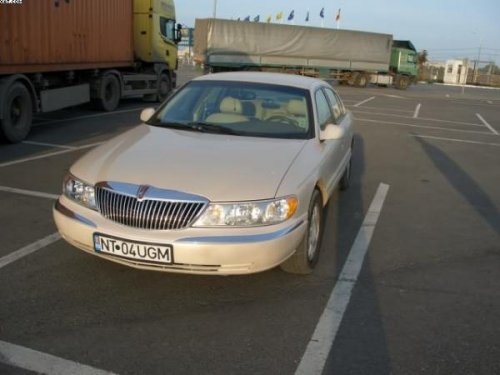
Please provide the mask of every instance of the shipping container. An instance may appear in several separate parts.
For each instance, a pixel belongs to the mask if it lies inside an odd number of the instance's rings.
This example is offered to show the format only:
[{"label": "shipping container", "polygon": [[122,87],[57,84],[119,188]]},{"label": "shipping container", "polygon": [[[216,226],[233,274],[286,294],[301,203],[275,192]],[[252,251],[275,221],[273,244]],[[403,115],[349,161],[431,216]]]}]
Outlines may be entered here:
[{"label": "shipping container", "polygon": [[133,0],[28,0],[20,4],[4,4],[0,6],[0,74],[41,72],[98,68],[132,66],[134,57],[133,48]]},{"label": "shipping container", "polygon": [[176,85],[177,53],[177,44],[180,40],[180,25],[176,24],[174,0],[25,0],[19,3],[0,3],[0,137],[12,143],[21,141],[29,134],[33,113],[53,111],[90,102],[97,108],[111,112],[117,108],[122,98],[141,96],[148,101],[163,101]]}]

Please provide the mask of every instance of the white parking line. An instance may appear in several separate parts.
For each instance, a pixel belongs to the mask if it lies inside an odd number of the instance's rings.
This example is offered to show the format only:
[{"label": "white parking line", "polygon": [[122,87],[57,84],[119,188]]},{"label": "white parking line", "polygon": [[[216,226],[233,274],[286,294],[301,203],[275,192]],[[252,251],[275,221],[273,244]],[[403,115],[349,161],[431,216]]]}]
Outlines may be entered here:
[{"label": "white parking line", "polygon": [[359,106],[372,100],[376,98],[373,96],[371,97],[366,99],[362,101],[357,103],[358,104],[352,105],[355,107],[359,107]]},{"label": "white parking line", "polygon": [[44,154],[33,157],[25,158],[2,163],[0,163],[0,168],[14,165],[35,160],[37,160],[66,153],[72,152],[88,148],[91,148],[99,145],[105,142],[99,142],[95,143],[81,146],[75,147],[71,149],[65,149],[60,151],[56,151],[49,153]]},{"label": "white parking line", "polygon": [[432,129],[439,130],[453,131],[455,132],[470,133],[486,135],[493,135],[489,132],[479,131],[467,130],[457,129],[442,127],[433,126],[419,125],[403,123],[391,122],[378,120],[374,120],[355,117],[358,122],[368,122],[377,123],[385,125],[391,125],[411,127],[418,128]]},{"label": "white parking line", "polygon": [[352,292],[358,277],[374,231],[386,197],[389,189],[389,185],[381,183],[371,203],[362,225],[350,250],[349,255],[344,265],[322,315],[295,373],[297,375],[302,375],[321,374],[327,359],[351,297]]},{"label": "white parking line", "polygon": [[9,187],[7,186],[0,186],[0,191],[5,192],[23,195],[42,198],[50,199],[54,200],[58,198],[60,196],[53,194],[28,190]]},{"label": "white parking line", "polygon": [[[414,110],[403,109],[399,109],[384,107],[362,106],[363,109],[378,110],[389,111],[394,112],[409,113],[413,114],[414,112]],[[349,107],[354,107],[356,106],[348,105],[346,106]],[[377,114],[381,114],[380,112],[376,112]]]},{"label": "white parking line", "polygon": [[421,107],[421,103],[418,103],[415,109],[413,116],[413,118],[418,118],[419,112]]},{"label": "white parking line", "polygon": [[475,144],[485,145],[494,146],[500,147],[500,143],[492,143],[476,141],[458,139],[452,138],[429,136],[414,134],[409,134],[409,137],[410,136],[418,138],[426,138],[431,139],[448,141],[464,143]]},{"label": "white parking line", "polygon": [[402,99],[406,99],[405,97],[397,95],[387,94],[381,94],[384,96],[392,98]]},{"label": "white parking line", "polygon": [[40,142],[30,141],[24,141],[21,143],[35,145],[40,146],[53,147],[58,148],[69,149],[73,149],[76,147],[74,146],[69,146],[56,144]]},{"label": "white parking line", "polygon": [[479,119],[493,134],[498,135],[499,135],[499,133],[478,113],[476,113],[476,115]]},{"label": "white parking line", "polygon": [[143,109],[148,107],[150,106],[140,106],[142,107],[133,108],[131,109],[108,112],[90,115],[86,115],[68,118],[48,121],[44,121],[33,124],[33,126],[39,126],[58,123],[85,119],[99,117],[108,116],[118,114],[125,113],[142,110]]},{"label": "white parking line", "polygon": [[[454,124],[461,125],[480,127],[484,127],[484,125],[482,124],[471,123],[458,121],[444,120],[442,119],[426,118],[419,117],[415,120],[424,121],[437,122]],[[360,109],[352,109],[351,111],[355,113],[367,114],[374,115],[382,116],[395,117],[409,119],[414,119],[413,117],[396,114],[384,113],[380,113],[364,111]]]},{"label": "white parking line", "polygon": [[0,259],[0,269],[18,260],[39,250],[57,241],[61,238],[59,233],[54,233],[26,246],[11,253],[1,258]]},{"label": "white parking line", "polygon": [[58,357],[3,341],[0,341],[0,361],[8,365],[24,369],[42,374],[59,375],[67,375],[71,374],[86,375],[113,375],[114,373],[102,370]]}]

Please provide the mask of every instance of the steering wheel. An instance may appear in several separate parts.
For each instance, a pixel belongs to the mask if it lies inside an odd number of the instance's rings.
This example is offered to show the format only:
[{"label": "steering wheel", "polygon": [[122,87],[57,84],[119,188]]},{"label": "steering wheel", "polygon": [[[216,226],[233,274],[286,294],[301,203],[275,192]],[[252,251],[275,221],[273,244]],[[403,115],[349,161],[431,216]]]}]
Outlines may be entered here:
[{"label": "steering wheel", "polygon": [[297,126],[299,125],[297,121],[291,118],[284,115],[273,115],[266,119],[266,121],[277,122],[285,123],[293,126]]}]

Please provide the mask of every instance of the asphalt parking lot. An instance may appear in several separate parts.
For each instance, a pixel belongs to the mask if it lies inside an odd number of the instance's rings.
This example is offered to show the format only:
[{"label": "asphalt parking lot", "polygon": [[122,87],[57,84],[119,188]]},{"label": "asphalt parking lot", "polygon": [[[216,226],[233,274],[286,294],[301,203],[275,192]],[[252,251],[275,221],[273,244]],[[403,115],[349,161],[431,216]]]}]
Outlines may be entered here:
[{"label": "asphalt parking lot", "polygon": [[[116,113],[100,113],[84,107],[40,115],[27,141],[16,145],[0,144],[0,374],[28,374],[51,368],[49,373],[140,374],[277,374],[314,373],[310,363],[321,363],[322,374],[500,374],[500,104],[500,90],[418,84],[405,92],[381,87],[355,88],[335,86],[357,120],[352,188],[336,194],[327,209],[327,220],[319,264],[312,276],[289,275],[277,269],[249,276],[215,277],[182,275],[142,271],[107,262],[71,247],[57,236],[51,211],[65,172],[85,151],[138,124],[140,110],[149,105],[138,99],[126,100]],[[382,185],[387,191],[378,208],[378,218],[370,226],[373,236],[361,239],[370,208]],[[345,276],[358,242],[366,240],[368,248],[359,260],[363,267],[352,278]],[[199,73],[185,66],[180,72],[180,84]],[[333,316],[336,321],[325,322],[321,316]]]}]

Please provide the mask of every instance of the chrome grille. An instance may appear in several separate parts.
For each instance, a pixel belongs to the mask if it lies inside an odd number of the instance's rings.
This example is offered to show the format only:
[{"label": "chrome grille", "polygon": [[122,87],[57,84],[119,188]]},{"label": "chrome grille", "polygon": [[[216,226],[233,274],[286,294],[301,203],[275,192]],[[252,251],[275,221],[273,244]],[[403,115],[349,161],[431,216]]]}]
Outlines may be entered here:
[{"label": "chrome grille", "polygon": [[162,199],[147,199],[140,200],[135,196],[119,192],[96,186],[95,190],[96,200],[99,212],[108,219],[121,224],[131,227],[152,230],[172,230],[185,228],[191,224],[205,207],[206,202],[202,201],[185,201]]}]

